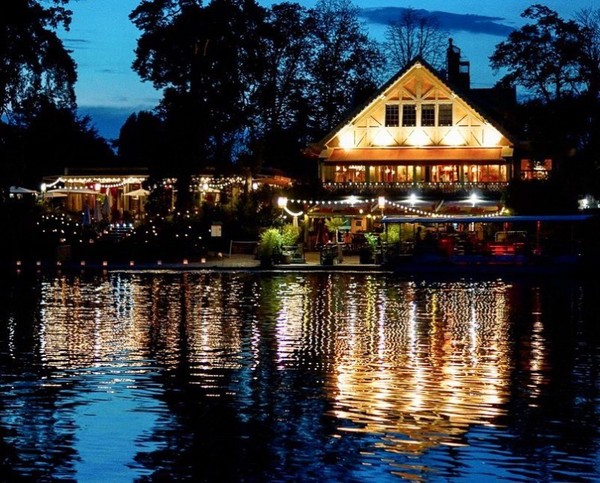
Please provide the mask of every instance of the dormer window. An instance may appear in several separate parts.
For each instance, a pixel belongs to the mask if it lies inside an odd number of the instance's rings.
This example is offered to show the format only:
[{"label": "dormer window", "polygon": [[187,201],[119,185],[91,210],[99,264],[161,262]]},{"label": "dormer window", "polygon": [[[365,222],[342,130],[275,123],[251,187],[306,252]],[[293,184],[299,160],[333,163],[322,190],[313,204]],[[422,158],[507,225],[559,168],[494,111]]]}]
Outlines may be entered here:
[{"label": "dormer window", "polygon": [[402,109],[402,127],[411,127],[416,126],[416,105],[412,104],[403,104]]},{"label": "dormer window", "polygon": [[399,104],[389,104],[385,106],[385,127],[399,127]]},{"label": "dormer window", "polygon": [[421,108],[421,126],[427,127],[431,127],[435,126],[435,104],[423,104]]},{"label": "dormer window", "polygon": [[438,115],[438,126],[453,126],[453,115],[452,104],[441,104],[437,107],[439,108]]}]

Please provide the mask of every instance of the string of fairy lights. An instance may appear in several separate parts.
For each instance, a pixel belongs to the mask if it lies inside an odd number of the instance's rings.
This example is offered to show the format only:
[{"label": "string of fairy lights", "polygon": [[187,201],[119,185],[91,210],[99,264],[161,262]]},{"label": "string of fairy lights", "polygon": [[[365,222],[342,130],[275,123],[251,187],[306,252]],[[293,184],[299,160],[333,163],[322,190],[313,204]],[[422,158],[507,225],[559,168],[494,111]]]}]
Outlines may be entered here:
[{"label": "string of fairy lights", "polygon": [[[282,207],[289,215],[296,217],[304,214],[303,210],[297,211],[293,211],[288,208],[287,203],[314,207],[308,209],[304,208],[304,211],[310,212],[321,207],[325,208],[339,206],[358,208],[361,215],[366,211],[362,206],[367,205],[369,214],[379,208],[383,214],[385,209],[391,209],[399,210],[411,215],[430,217],[448,217],[461,215],[443,214],[437,213],[435,206],[428,210],[414,205],[424,202],[413,196],[408,201],[396,201],[387,199],[382,196],[375,198],[363,198],[353,195],[345,199],[333,200],[302,198],[295,199],[281,198],[285,201]],[[117,188],[133,184],[141,184],[147,181],[147,177],[137,176],[128,177],[85,177],[67,178],[59,177],[51,183],[47,183],[42,186],[43,191],[65,187],[74,192],[93,189],[99,192],[106,189]],[[242,185],[247,181],[243,176],[221,177],[215,177],[208,175],[194,176],[190,185],[190,191],[220,191],[238,185]],[[162,180],[158,185],[154,185],[154,189],[160,187],[174,190],[177,179],[166,178]],[[487,217],[503,215],[504,208],[498,211],[481,215]],[[466,202],[472,201],[472,207],[476,205],[478,200],[473,199]]]},{"label": "string of fairy lights", "polygon": [[[391,207],[412,214],[421,216],[446,218],[459,215],[440,214],[430,210],[426,210],[414,207],[410,204],[420,202],[417,200],[408,203],[389,200],[382,197],[376,198],[363,198],[350,197],[349,199],[341,200],[327,200],[305,199],[286,199],[287,203],[300,204],[305,206],[322,207],[328,208],[329,207],[341,206],[356,207],[364,205],[369,205],[372,212],[377,208],[383,211],[387,208]],[[503,208],[497,212],[481,215],[484,217],[493,217],[502,215],[505,209]],[[293,213],[293,216],[299,216],[303,212]],[[361,214],[363,210],[359,208]]]}]

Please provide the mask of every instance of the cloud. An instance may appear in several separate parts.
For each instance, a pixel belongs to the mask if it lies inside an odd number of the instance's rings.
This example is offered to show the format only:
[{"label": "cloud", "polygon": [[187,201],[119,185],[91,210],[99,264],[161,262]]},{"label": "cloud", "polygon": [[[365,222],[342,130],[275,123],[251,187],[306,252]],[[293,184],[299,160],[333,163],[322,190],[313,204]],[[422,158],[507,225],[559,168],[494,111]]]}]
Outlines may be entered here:
[{"label": "cloud", "polygon": [[[510,33],[514,28],[502,22],[506,19],[499,17],[494,17],[470,14],[460,14],[438,11],[429,11],[421,9],[415,9],[420,14],[429,17],[435,18],[442,30],[446,30],[452,32],[463,31],[480,34],[483,33],[498,36],[505,37]],[[379,8],[365,8],[361,9],[360,16],[372,23],[376,24],[387,25],[392,21],[400,18],[403,12],[407,8],[397,7],[383,7]]]},{"label": "cloud", "polygon": [[70,49],[86,49],[91,43],[88,39],[78,38],[72,38],[68,37],[63,39],[63,42],[66,47]]}]

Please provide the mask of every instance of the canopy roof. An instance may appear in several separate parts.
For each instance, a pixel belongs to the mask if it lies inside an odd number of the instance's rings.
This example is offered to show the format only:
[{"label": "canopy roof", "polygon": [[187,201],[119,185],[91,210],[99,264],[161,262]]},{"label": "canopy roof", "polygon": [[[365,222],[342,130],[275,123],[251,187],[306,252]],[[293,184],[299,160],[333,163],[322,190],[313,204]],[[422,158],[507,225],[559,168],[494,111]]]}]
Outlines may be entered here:
[{"label": "canopy roof", "polygon": [[575,214],[571,215],[520,215],[498,216],[454,216],[426,217],[392,216],[385,216],[382,220],[383,223],[406,223],[427,224],[450,223],[494,223],[517,222],[580,222],[592,219],[595,215],[583,214]]}]

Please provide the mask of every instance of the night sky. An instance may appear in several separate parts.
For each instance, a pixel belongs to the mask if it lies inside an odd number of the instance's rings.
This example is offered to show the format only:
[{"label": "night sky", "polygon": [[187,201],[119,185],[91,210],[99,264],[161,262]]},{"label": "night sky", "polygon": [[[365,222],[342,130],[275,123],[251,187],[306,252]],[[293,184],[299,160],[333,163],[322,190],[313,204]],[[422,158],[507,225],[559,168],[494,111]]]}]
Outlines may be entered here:
[{"label": "night sky", "polygon": [[[73,17],[70,31],[61,33],[66,47],[71,50],[78,67],[78,79],[76,91],[80,114],[90,115],[93,123],[101,135],[109,139],[117,138],[120,126],[131,113],[155,107],[161,95],[148,83],[143,83],[131,68],[138,32],[127,17],[138,4],[138,0],[76,0],[69,4]],[[488,59],[497,43],[505,40],[510,30],[524,24],[520,14],[536,1],[508,0],[501,2],[494,0],[422,0],[416,5],[411,1],[377,0],[363,0],[355,3],[363,9],[361,16],[372,37],[381,40],[388,19],[397,14],[397,8],[414,8],[435,12],[442,27],[448,32],[471,65],[471,81],[473,87],[491,87],[499,76],[492,73]],[[554,0],[541,2],[556,11],[565,19],[570,19],[583,8],[597,8],[594,4],[595,0]],[[298,2],[308,7],[315,6],[315,0],[303,0]],[[259,0],[260,5],[268,6],[279,1]]]}]

